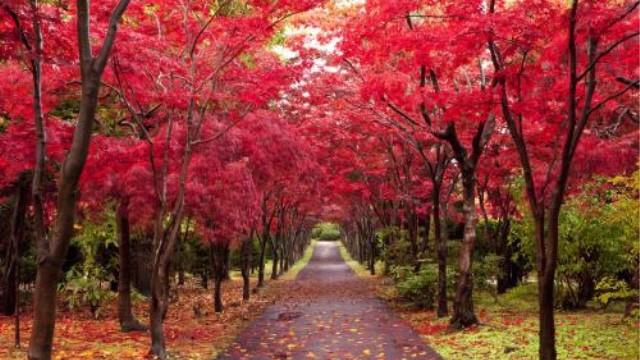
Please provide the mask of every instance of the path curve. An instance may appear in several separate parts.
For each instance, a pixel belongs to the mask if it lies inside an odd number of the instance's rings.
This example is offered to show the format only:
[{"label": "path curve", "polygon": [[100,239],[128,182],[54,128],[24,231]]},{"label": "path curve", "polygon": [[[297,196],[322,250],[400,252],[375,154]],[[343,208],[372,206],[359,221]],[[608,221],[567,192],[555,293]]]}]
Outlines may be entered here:
[{"label": "path curve", "polygon": [[342,259],[336,242],[318,241],[308,264],[298,275],[283,299],[268,307],[262,315],[240,334],[234,343],[217,359],[398,359],[442,359],[437,353],[424,344],[419,335],[393,313],[382,300],[378,299],[365,281],[357,277]]}]

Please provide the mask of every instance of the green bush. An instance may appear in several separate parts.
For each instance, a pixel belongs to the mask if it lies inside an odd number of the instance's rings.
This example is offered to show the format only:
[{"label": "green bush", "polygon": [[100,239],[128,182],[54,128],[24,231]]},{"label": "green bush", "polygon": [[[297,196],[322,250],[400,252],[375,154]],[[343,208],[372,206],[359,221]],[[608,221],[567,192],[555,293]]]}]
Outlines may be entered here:
[{"label": "green bush", "polygon": [[319,237],[320,240],[331,241],[335,240],[339,240],[341,238],[341,234],[339,230],[337,229],[329,229],[322,231],[322,232]]},{"label": "green bush", "polygon": [[[95,319],[100,317],[103,306],[106,302],[115,297],[115,294],[103,286],[103,282],[99,280],[95,274],[87,273],[83,273],[76,269],[67,272],[64,284],[62,288],[66,294],[66,302],[69,310],[73,311],[82,307],[88,306]],[[101,276],[104,274],[97,274]]]},{"label": "green bush", "polygon": [[596,300],[603,308],[607,308],[610,303],[614,301],[627,301],[637,299],[638,292],[630,288],[626,282],[612,277],[604,277],[596,286]]},{"label": "green bush", "polygon": [[[582,308],[596,295],[596,286],[607,277],[620,279],[619,273],[635,271],[639,252],[637,244],[640,211],[637,196],[640,175],[636,174],[628,178],[622,177],[606,181],[598,180],[584,186],[584,191],[568,198],[560,215],[558,254],[558,265],[556,275],[556,305],[567,309]],[[513,225],[513,235],[522,240],[523,252],[529,259],[530,263],[535,263],[536,248],[534,238],[533,222],[530,214],[524,211],[525,217]]]},{"label": "green bush", "polygon": [[312,237],[320,240],[329,241],[335,241],[341,239],[341,232],[339,226],[333,223],[324,222],[316,225],[312,231]]},{"label": "green bush", "polygon": [[394,276],[397,280],[396,287],[400,298],[411,303],[421,309],[431,309],[434,307],[437,290],[437,271],[432,267],[425,267],[416,274],[411,271],[408,267],[396,267],[393,271]]},{"label": "green bush", "polygon": [[395,266],[406,266],[411,265],[413,261],[411,253],[411,243],[404,237],[399,237],[386,248],[384,252],[384,258],[386,262],[390,265]]}]

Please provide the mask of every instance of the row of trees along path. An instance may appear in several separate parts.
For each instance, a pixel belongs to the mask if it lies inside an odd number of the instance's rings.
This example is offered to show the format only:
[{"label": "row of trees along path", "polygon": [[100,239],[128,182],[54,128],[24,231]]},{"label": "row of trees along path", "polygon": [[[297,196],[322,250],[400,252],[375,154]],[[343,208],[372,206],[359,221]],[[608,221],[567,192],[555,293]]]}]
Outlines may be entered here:
[{"label": "row of trees along path", "polygon": [[[3,292],[9,294],[3,312],[14,313],[21,252],[33,238],[37,267],[33,304],[34,317],[28,351],[29,359],[51,359],[59,286],[70,243],[82,221],[102,222],[106,211],[115,213],[119,247],[119,314],[122,331],[147,329],[131,313],[129,246],[132,230],[143,232],[152,244],[148,250],[150,354],[167,359],[163,322],[169,309],[169,283],[176,246],[191,233],[210,246],[214,263],[214,307],[221,312],[221,278],[230,249],[243,249],[244,299],[250,297],[248,256],[255,239],[259,249],[258,287],[264,286],[266,251],[272,249],[273,278],[301,254],[314,223],[323,218],[341,223],[348,249],[374,272],[379,255],[378,236],[380,229],[404,229],[383,236],[384,249],[404,232],[415,271],[421,268],[420,256],[432,248],[438,266],[437,316],[451,315],[451,329],[462,329],[478,323],[473,302],[473,260],[479,214],[500,224],[496,231],[486,230],[505,259],[509,259],[509,224],[518,215],[511,186],[521,186],[534,224],[539,311],[539,358],[555,360],[554,284],[558,259],[559,219],[567,196],[596,176],[628,173],[638,166],[638,1],[511,1],[477,0],[332,2],[316,0],[129,1],[4,1],[0,5],[0,194],[9,207]],[[334,287],[325,278],[333,273],[359,296],[358,283],[335,261],[335,249],[325,243],[301,278],[327,290]],[[457,266],[456,291],[447,295],[446,220],[458,203],[464,228]],[[372,299],[350,305],[341,294],[334,302],[322,298],[311,308],[317,315],[341,305],[355,314],[368,310],[383,317],[389,315]],[[515,277],[498,277],[500,292],[516,285]],[[292,323],[297,330],[309,317],[301,317]],[[500,264],[508,275],[513,264],[507,260]],[[375,330],[367,328],[362,335],[369,339]],[[400,328],[409,343],[414,335]],[[404,351],[391,345],[385,352]],[[432,227],[435,244],[428,244]]]}]

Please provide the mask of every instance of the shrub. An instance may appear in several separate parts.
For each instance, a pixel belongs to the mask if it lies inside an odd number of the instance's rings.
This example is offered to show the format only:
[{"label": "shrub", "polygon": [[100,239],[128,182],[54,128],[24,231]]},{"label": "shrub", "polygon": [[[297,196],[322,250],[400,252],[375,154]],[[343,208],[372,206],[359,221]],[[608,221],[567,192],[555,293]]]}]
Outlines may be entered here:
[{"label": "shrub", "polygon": [[[599,180],[585,186],[583,191],[569,198],[560,215],[560,234],[558,248],[558,258],[556,294],[557,306],[570,309],[585,307],[588,301],[592,299],[596,292],[596,285],[608,277],[620,279],[619,274],[625,271],[635,271],[639,250],[637,246],[639,204],[637,200],[637,192],[640,176],[637,172],[632,177],[609,180],[609,185]],[[513,228],[515,236],[522,240],[524,254],[534,263],[536,250],[532,220],[530,214],[525,213],[525,217],[514,224]]]},{"label": "shrub", "polygon": [[75,269],[67,272],[63,286],[63,290],[67,293],[66,300],[68,308],[72,311],[82,307],[89,307],[92,314],[96,319],[100,317],[102,308],[106,302],[115,297],[114,293],[103,287],[103,282],[98,280],[95,274],[83,273]]},{"label": "shrub", "polygon": [[341,239],[341,232],[339,226],[333,223],[324,222],[316,225],[313,229],[311,234],[313,238],[326,241],[333,241]]},{"label": "shrub", "polygon": [[411,253],[411,243],[404,237],[399,237],[386,248],[384,252],[384,259],[389,265],[396,266],[406,266],[411,265],[413,261]]},{"label": "shrub", "polygon": [[337,229],[324,229],[320,234],[319,238],[320,240],[329,241],[333,241],[338,240],[341,238],[341,234],[339,230]]},{"label": "shrub", "polygon": [[400,298],[410,302],[417,307],[421,309],[433,309],[437,291],[437,271],[432,267],[425,267],[416,274],[411,271],[406,267],[398,267],[394,269],[394,276],[398,279],[396,286]]}]

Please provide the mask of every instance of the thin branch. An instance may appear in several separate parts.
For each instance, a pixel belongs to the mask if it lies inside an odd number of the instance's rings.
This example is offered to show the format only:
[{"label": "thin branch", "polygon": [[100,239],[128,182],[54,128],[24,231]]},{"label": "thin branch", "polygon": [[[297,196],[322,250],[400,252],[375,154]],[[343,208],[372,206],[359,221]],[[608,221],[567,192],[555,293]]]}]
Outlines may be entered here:
[{"label": "thin branch", "polygon": [[591,71],[596,65],[599,60],[603,57],[610,53],[618,46],[624,42],[633,38],[640,35],[640,30],[635,32],[631,33],[624,36],[613,43],[608,47],[597,55],[589,64],[581,74],[577,77],[577,81],[579,81],[587,75],[589,71]]},{"label": "thin branch", "polygon": [[93,70],[100,74],[105,66],[114,42],[118,25],[126,9],[129,4],[130,0],[120,0],[114,9],[110,17],[107,32],[102,46],[94,61],[94,66]]},{"label": "thin branch", "polygon": [[624,94],[633,88],[637,88],[636,89],[640,87],[640,80],[637,80],[629,84],[624,88],[619,91],[618,92],[611,95],[600,102],[589,111],[588,114],[589,115],[603,107],[606,103]]}]

